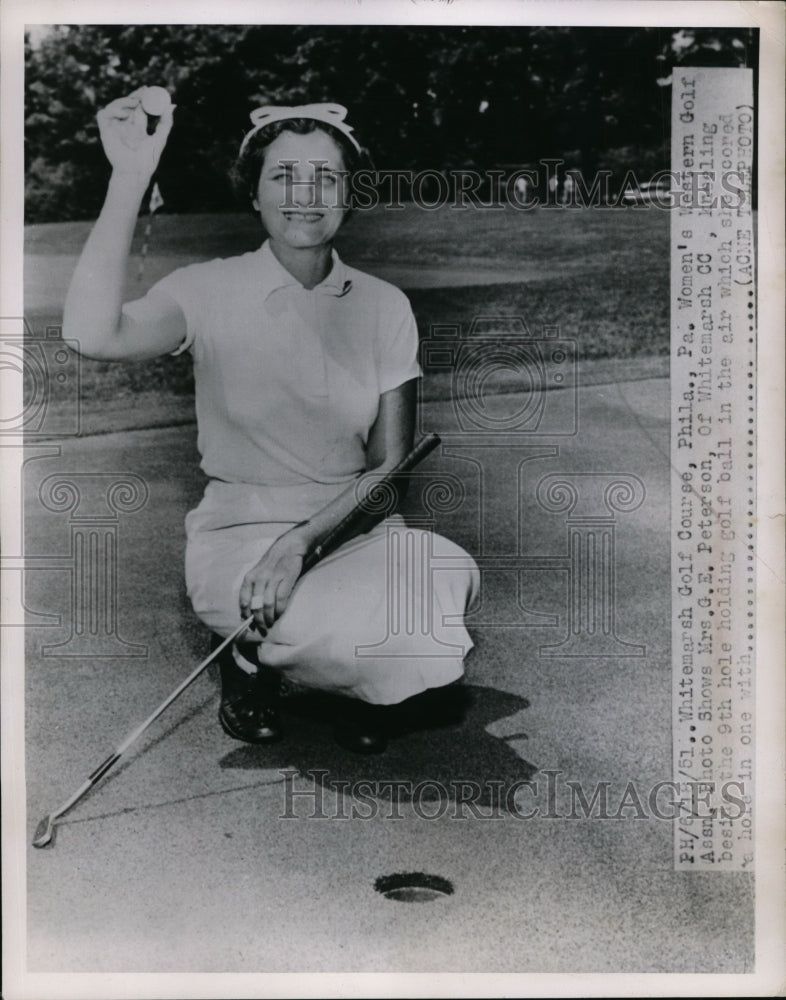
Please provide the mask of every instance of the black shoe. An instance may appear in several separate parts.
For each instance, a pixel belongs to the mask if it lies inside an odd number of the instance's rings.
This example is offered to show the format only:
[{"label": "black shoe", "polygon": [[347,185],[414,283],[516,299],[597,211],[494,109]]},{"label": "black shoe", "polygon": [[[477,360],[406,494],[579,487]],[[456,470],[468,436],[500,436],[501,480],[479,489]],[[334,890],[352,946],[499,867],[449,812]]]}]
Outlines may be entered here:
[{"label": "black shoe", "polygon": [[278,704],[280,688],[280,677],[273,671],[260,667],[256,675],[249,674],[236,664],[230,646],[219,659],[221,683],[221,702],[219,712],[219,721],[224,731],[234,739],[254,744],[274,743],[282,739],[283,732]]},{"label": "black shoe", "polygon": [[367,755],[384,753],[388,745],[388,729],[386,717],[388,712],[388,706],[370,704],[353,699],[347,701],[341,714],[341,719],[334,731],[334,738],[338,745],[353,753]]}]

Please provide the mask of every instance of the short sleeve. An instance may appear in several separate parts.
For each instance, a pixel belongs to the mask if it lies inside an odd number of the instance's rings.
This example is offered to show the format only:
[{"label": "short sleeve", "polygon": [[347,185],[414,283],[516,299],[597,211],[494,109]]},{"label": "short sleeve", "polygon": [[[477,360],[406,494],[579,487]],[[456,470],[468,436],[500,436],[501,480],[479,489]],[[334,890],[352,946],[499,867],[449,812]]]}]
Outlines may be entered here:
[{"label": "short sleeve", "polygon": [[418,359],[418,348],[419,344],[417,325],[408,301],[402,292],[399,308],[394,312],[398,322],[389,326],[385,324],[381,332],[379,384],[380,393],[387,392],[410,380],[421,376],[422,372]]},{"label": "short sleeve", "polygon": [[201,300],[206,285],[205,281],[200,279],[200,272],[204,265],[194,264],[175,270],[152,286],[147,295],[163,293],[176,302],[181,309],[186,320],[186,335],[183,341],[171,354],[177,356],[193,348],[198,328],[198,317],[204,314],[204,305]]}]

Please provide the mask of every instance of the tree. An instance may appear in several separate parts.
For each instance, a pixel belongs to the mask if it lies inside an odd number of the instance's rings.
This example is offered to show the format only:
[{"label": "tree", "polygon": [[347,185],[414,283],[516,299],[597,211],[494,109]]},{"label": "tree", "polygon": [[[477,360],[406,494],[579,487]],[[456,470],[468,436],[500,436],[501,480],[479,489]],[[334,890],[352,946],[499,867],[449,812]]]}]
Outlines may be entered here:
[{"label": "tree", "polygon": [[55,27],[36,42],[26,41],[26,202],[28,222],[94,216],[100,207],[107,171],[94,118],[99,107],[145,83],[167,86],[178,106],[173,131],[157,175],[169,211],[210,211],[236,207],[227,174],[249,122],[248,113],[259,104],[334,101],[348,106],[358,136],[369,146],[378,169],[443,169],[531,163],[548,156],[566,159],[589,177],[607,162],[667,166],[670,68],[686,60],[714,60],[726,65],[755,64],[755,33],[729,29],[580,28],[568,27],[452,27],[281,25],[75,25]]}]

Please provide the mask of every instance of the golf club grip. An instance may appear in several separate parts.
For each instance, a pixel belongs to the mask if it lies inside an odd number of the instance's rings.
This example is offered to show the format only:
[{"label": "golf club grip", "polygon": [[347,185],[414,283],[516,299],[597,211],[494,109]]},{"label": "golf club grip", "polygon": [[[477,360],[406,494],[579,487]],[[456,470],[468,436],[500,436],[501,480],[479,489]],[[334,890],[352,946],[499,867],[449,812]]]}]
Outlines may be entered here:
[{"label": "golf club grip", "polygon": [[[393,512],[387,509],[377,512],[368,509],[368,500],[364,498],[327,534],[320,544],[305,557],[302,570],[304,574],[324,557],[354,535],[360,525],[367,521],[370,525]],[[441,440],[437,434],[431,433],[419,441],[417,445],[392,469],[370,488],[369,494],[376,490],[385,491],[393,486],[395,477],[407,473],[437,447]]]}]

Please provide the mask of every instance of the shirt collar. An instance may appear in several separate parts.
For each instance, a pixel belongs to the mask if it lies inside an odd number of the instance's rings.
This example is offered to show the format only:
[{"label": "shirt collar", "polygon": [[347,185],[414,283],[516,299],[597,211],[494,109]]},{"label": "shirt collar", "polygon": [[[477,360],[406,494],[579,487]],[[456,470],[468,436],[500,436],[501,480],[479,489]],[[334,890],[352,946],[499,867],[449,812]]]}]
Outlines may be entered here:
[{"label": "shirt collar", "polygon": [[[259,250],[261,265],[260,288],[265,299],[274,291],[280,288],[293,286],[299,288],[304,286],[278,261],[267,239]],[[337,297],[345,295],[351,288],[352,283],[348,276],[346,267],[340,259],[334,248],[331,255],[332,265],[328,275],[312,291]]]}]

